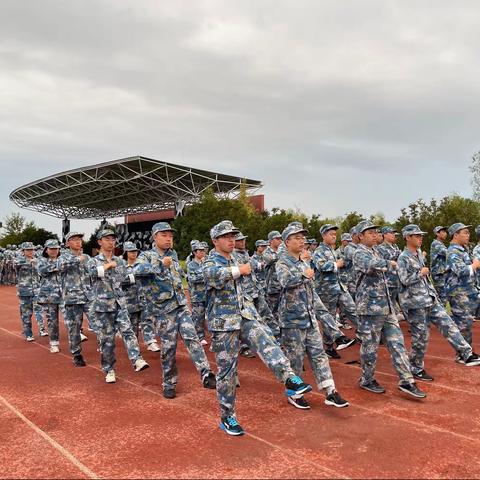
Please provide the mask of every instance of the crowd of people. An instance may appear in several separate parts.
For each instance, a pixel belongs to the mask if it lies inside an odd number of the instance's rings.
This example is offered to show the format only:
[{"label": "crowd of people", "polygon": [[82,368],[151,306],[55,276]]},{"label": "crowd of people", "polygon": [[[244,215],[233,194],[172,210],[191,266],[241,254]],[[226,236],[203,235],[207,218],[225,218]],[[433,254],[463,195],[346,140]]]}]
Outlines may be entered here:
[{"label": "crowd of people", "polygon": [[[115,383],[115,337],[121,337],[134,371],[139,372],[150,366],[140,355],[140,338],[149,351],[160,352],[164,398],[175,399],[177,382],[176,349],[181,338],[205,388],[216,390],[220,411],[220,427],[231,436],[244,434],[235,414],[236,389],[240,386],[237,358],[258,356],[285,387],[287,402],[297,409],[311,409],[305,396],[313,387],[302,380],[307,357],[318,389],[325,392],[325,405],[341,408],[350,406],[337,390],[329,362],[339,358],[342,350],[359,342],[361,374],[358,387],[376,394],[384,394],[385,388],[376,381],[375,374],[379,345],[386,345],[399,379],[398,390],[421,400],[427,396],[416,383],[434,380],[424,367],[431,323],[435,325],[453,349],[455,362],[467,367],[480,365],[480,357],[472,350],[472,329],[479,305],[480,244],[469,254],[470,226],[458,222],[448,227],[436,226],[429,261],[421,246],[425,233],[416,225],[408,224],[399,232],[391,227],[380,227],[365,219],[342,236],[337,249],[338,226],[326,223],[318,230],[322,241],[307,238],[308,233],[300,222],[291,222],[282,232],[271,231],[266,240],[255,240],[255,252],[251,256],[246,247],[246,236],[227,219],[212,227],[210,236],[213,247],[194,238],[184,272],[174,248],[174,229],[165,221],[152,226],[152,248],[141,252],[134,242],[124,242],[121,256],[115,255],[117,238],[114,231],[107,228],[97,231],[99,251],[93,258],[83,253],[83,233],[71,232],[65,236],[65,249],[54,239],[49,239],[41,249],[28,242],[0,253],[0,270],[3,283],[17,285],[23,333],[27,342],[33,342],[32,316],[37,321],[39,336],[49,336],[51,354],[59,353],[59,311],[63,313],[70,351],[75,367],[86,366],[81,343],[87,339],[83,327],[85,316],[87,329],[95,334],[106,383]],[[407,320],[411,339],[411,351],[407,351],[399,321]],[[205,352],[206,347],[215,354],[216,376]],[[399,233],[405,239],[405,247],[402,252],[397,245]],[[450,235],[450,245],[444,245]]]}]

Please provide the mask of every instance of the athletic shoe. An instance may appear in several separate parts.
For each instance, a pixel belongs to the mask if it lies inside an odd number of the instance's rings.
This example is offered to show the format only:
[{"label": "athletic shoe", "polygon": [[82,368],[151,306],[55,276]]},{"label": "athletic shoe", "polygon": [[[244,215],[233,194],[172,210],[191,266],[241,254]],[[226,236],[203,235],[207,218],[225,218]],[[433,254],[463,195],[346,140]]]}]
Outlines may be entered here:
[{"label": "athletic shoe", "polygon": [[216,379],[215,375],[211,372],[207,372],[202,375],[202,383],[204,388],[211,389],[215,389],[216,387]]},{"label": "athletic shoe", "polygon": [[208,345],[208,342],[204,339],[203,338],[200,342],[202,346],[204,346]]},{"label": "athletic shoe", "polygon": [[291,396],[306,393],[312,390],[312,386],[304,382],[300,377],[295,375],[295,376],[288,378],[285,383],[286,389],[287,387],[286,395],[290,397]]},{"label": "athletic shoe", "polygon": [[330,346],[330,347],[325,349],[325,352],[329,358],[334,359],[340,359],[341,357],[333,347],[334,346]]},{"label": "athletic shoe", "polygon": [[243,347],[240,352],[240,355],[247,358],[255,358],[255,354],[247,347]]},{"label": "athletic shoe", "polygon": [[375,379],[370,382],[366,384],[359,384],[360,388],[364,389],[373,393],[379,394],[383,394],[386,391]]},{"label": "athletic shoe", "polygon": [[56,345],[51,345],[50,348],[50,353],[59,353],[59,351],[60,351],[58,346]]},{"label": "athletic shoe", "polygon": [[82,355],[80,354],[73,356],[73,362],[76,367],[82,367],[86,366],[86,362],[84,360]]},{"label": "athletic shoe", "polygon": [[145,369],[149,368],[149,364],[141,357],[138,357],[135,361],[134,368],[136,372],[139,372]]},{"label": "athletic shoe", "polygon": [[403,392],[408,394],[416,398],[424,398],[426,397],[426,393],[420,390],[415,383],[402,383],[398,385],[398,389]]},{"label": "athletic shoe", "polygon": [[341,397],[339,393],[337,391],[333,391],[333,392],[326,396],[324,403],[327,405],[332,406],[339,408],[344,408],[349,406],[349,403]]},{"label": "athletic shoe", "polygon": [[309,404],[305,399],[303,395],[299,396],[295,395],[287,398],[288,403],[299,409],[303,409],[304,410],[309,409],[311,408]]},{"label": "athletic shoe", "polygon": [[351,330],[352,328],[349,324],[345,323],[342,323],[340,326],[341,329],[347,330]]},{"label": "athletic shoe", "polygon": [[341,350],[353,345],[357,342],[355,341],[357,340],[349,338],[345,336],[342,336],[335,340],[336,350]]},{"label": "athletic shoe", "polygon": [[82,333],[84,332],[80,332],[80,336],[81,342],[83,342],[88,340],[88,337],[84,334]]},{"label": "athletic shoe", "polygon": [[472,353],[465,362],[464,362],[467,367],[476,366],[480,365],[480,358],[477,354],[473,353]]},{"label": "athletic shoe", "polygon": [[167,399],[174,399],[176,396],[176,392],[175,387],[167,387],[163,389],[163,396]]},{"label": "athletic shoe", "polygon": [[35,340],[33,336],[27,336],[26,339],[27,342],[31,342]]},{"label": "athletic shoe", "polygon": [[114,370],[111,370],[107,372],[105,379],[106,383],[116,383],[116,378]]},{"label": "athletic shoe", "polygon": [[44,337],[48,336],[48,332],[43,329],[42,328],[39,332],[40,337]]},{"label": "athletic shoe", "polygon": [[465,360],[463,360],[463,358],[459,355],[461,354],[457,354],[455,358],[455,361],[456,363],[465,364]]},{"label": "athletic shoe", "polygon": [[425,370],[421,370],[421,371],[417,373],[413,373],[414,378],[416,378],[416,379],[429,382],[434,380],[434,378],[428,374]]},{"label": "athletic shoe", "polygon": [[147,350],[154,352],[160,352],[161,349],[156,341],[154,341],[147,345]]},{"label": "athletic shoe", "polygon": [[241,426],[239,424],[235,417],[231,415],[225,418],[221,418],[220,427],[223,430],[228,434],[234,436],[239,436],[244,434],[245,433]]}]

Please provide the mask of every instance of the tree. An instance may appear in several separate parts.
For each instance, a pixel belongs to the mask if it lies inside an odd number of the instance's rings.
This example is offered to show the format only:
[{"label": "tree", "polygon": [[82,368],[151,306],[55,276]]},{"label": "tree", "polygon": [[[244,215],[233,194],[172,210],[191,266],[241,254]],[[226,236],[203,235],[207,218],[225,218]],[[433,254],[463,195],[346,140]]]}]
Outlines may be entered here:
[{"label": "tree", "polygon": [[52,238],[58,239],[57,235],[42,228],[39,228],[35,226],[34,222],[26,222],[26,219],[18,213],[14,213],[14,214],[7,216],[5,220],[5,224],[6,234],[0,238],[0,245],[4,247],[9,244],[12,245],[19,245],[23,242],[28,241],[33,243],[36,245],[43,245],[47,239]]}]

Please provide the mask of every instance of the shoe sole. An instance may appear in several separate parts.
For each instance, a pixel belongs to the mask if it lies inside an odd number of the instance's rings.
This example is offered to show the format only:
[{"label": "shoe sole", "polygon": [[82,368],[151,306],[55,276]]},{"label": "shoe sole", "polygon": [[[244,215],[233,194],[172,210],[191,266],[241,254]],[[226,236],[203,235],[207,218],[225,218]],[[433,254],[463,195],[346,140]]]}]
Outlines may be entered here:
[{"label": "shoe sole", "polygon": [[233,432],[229,430],[221,423],[220,422],[219,427],[226,433],[231,436],[239,436],[244,435],[245,432],[243,430],[240,432]]},{"label": "shoe sole", "polygon": [[428,379],[419,377],[414,375],[414,378],[417,380],[425,382],[431,382],[435,380],[432,378]]},{"label": "shoe sole", "polygon": [[287,397],[290,397],[294,395],[298,395],[306,393],[311,391],[312,390],[312,386],[311,385],[307,385],[305,388],[298,390],[294,391],[294,390],[287,389],[285,393]]},{"label": "shoe sole", "polygon": [[339,345],[337,346],[337,350],[342,350],[347,348],[351,346],[356,343],[356,341],[355,339],[351,339],[348,343]]},{"label": "shoe sole", "polygon": [[108,384],[111,384],[116,383],[116,380],[106,380],[107,385]]},{"label": "shoe sole", "polygon": [[360,389],[361,388],[369,392],[377,394],[383,394],[387,391],[385,389],[379,390],[374,390],[366,387],[362,385],[360,385]]},{"label": "shoe sole", "polygon": [[137,369],[136,367],[135,370],[137,372],[138,372],[142,371],[148,368],[149,368],[149,364],[147,363],[141,366],[141,367]]},{"label": "shoe sole", "polygon": [[289,404],[293,405],[296,408],[304,410],[311,409],[311,407],[310,405],[306,406],[301,406],[299,405],[290,398],[292,397],[288,397],[287,399]]},{"label": "shoe sole", "polygon": [[412,392],[403,388],[400,386],[398,386],[398,389],[404,393],[405,393],[415,398],[422,398],[422,399],[426,397],[426,394],[424,393],[419,395]]},{"label": "shoe sole", "polygon": [[463,362],[463,364],[467,367],[479,366],[480,364],[480,360],[476,361],[475,361],[467,363]]},{"label": "shoe sole", "polygon": [[346,402],[343,404],[338,404],[332,401],[328,400],[325,399],[324,403],[329,406],[333,406],[337,408],[344,408],[349,406],[350,404],[347,402]]}]

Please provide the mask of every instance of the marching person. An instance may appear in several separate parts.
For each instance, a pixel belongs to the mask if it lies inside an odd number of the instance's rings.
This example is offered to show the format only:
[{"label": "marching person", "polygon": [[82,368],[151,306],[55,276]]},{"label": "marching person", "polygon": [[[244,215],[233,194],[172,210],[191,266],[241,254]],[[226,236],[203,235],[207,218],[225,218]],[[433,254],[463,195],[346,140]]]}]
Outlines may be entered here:
[{"label": "marching person", "polygon": [[432,230],[436,237],[432,242],[430,248],[430,267],[433,284],[438,294],[440,300],[445,307],[447,300],[445,289],[446,271],[447,249],[444,243],[448,235],[446,227],[439,225]]}]

